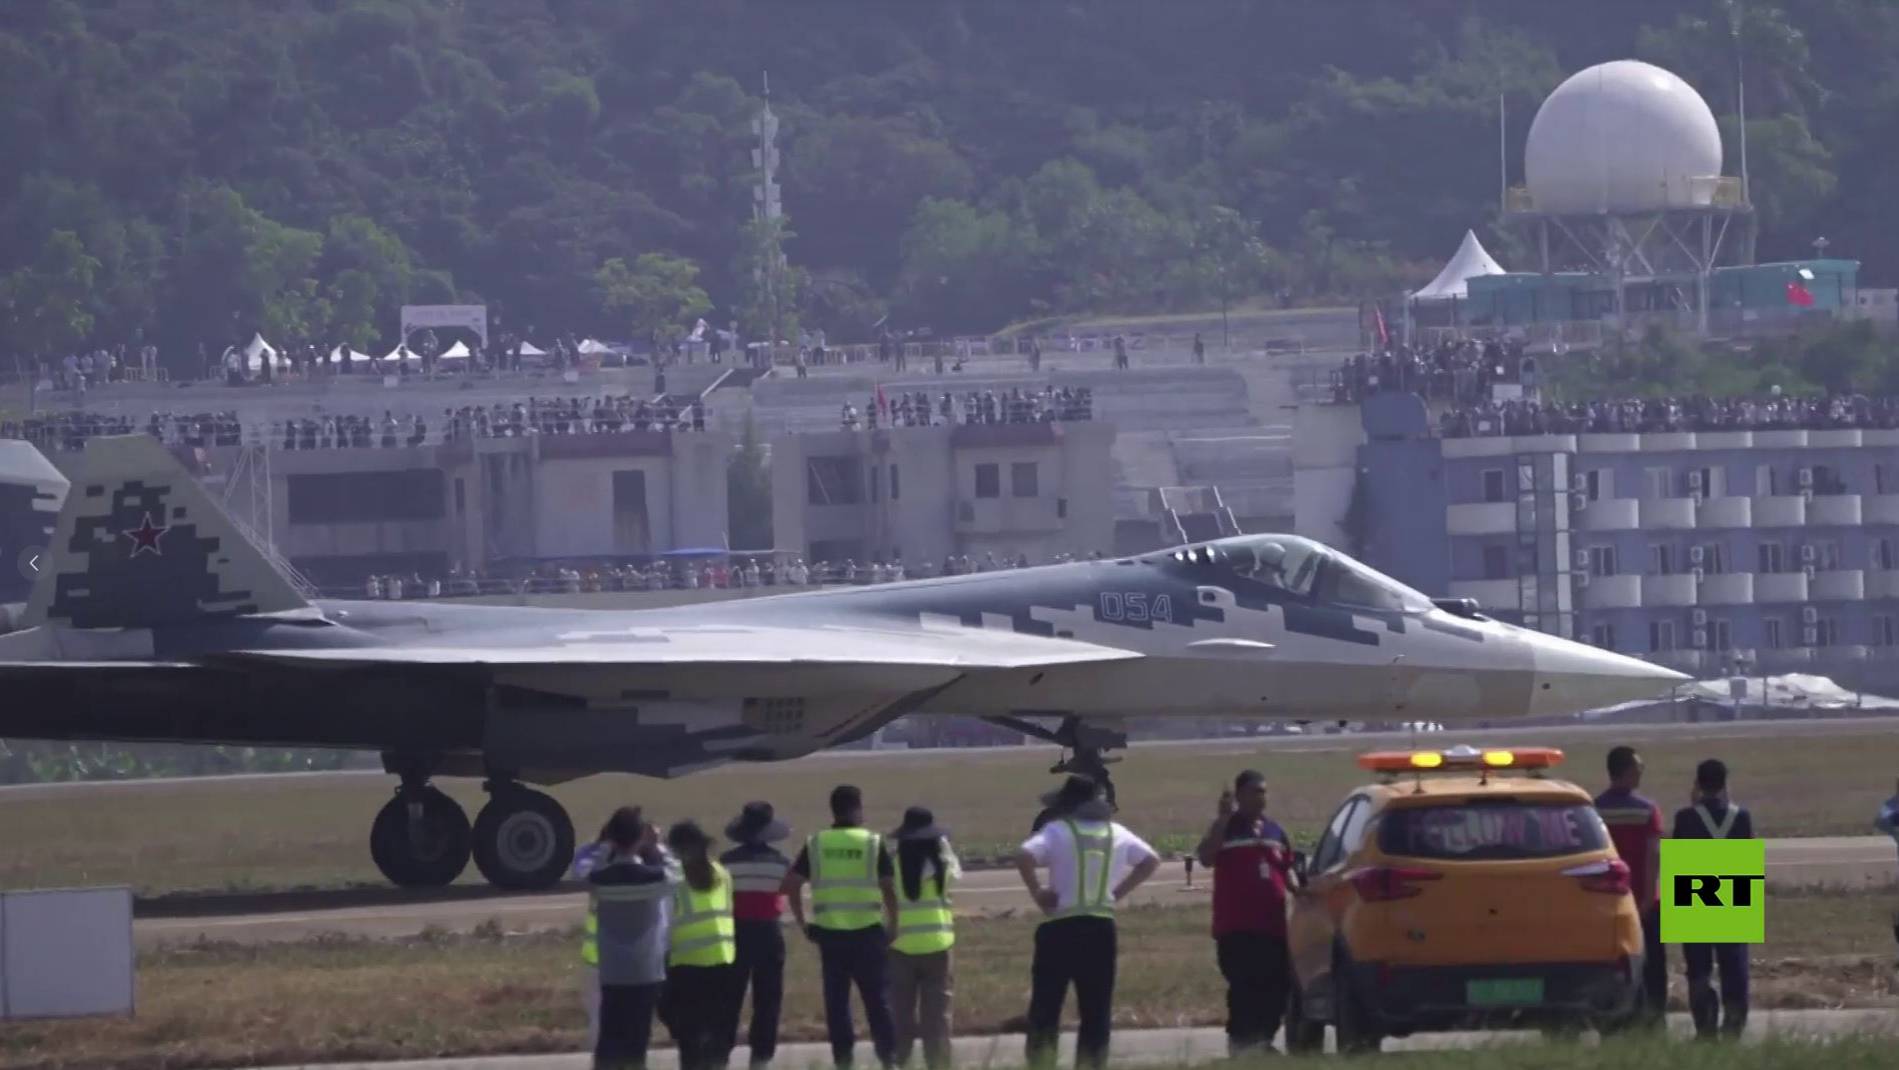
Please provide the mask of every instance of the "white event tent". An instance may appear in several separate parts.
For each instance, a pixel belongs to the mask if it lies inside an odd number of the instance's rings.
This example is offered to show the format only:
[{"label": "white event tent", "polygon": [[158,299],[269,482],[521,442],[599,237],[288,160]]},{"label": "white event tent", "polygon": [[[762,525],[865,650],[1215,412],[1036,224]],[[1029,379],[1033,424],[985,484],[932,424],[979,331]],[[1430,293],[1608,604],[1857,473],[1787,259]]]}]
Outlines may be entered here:
[{"label": "white event tent", "polygon": [[1409,299],[1414,302],[1457,300],[1468,298],[1468,280],[1474,277],[1506,274],[1505,270],[1484,248],[1473,231],[1467,231],[1457,251],[1430,283],[1409,295]]},{"label": "white event tent", "polygon": [[1455,325],[1460,320],[1459,304],[1468,299],[1470,278],[1505,274],[1506,270],[1485,250],[1473,231],[1467,231],[1457,250],[1432,281],[1425,286],[1407,295],[1405,303],[1405,334],[1408,340],[1415,325],[1436,326]]}]

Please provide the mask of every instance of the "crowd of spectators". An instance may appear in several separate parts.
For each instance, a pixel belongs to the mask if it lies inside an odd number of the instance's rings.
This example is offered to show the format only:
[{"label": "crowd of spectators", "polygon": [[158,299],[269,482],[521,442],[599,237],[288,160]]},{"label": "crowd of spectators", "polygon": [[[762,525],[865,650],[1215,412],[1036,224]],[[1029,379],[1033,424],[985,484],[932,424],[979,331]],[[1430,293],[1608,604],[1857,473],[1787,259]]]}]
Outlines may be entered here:
[{"label": "crowd of spectators", "polygon": [[1396,344],[1376,352],[1359,354],[1345,360],[1333,377],[1332,390],[1335,403],[1356,403],[1373,394],[1393,392],[1417,394],[1429,401],[1471,405],[1491,397],[1493,385],[1500,382],[1518,383],[1526,396],[1533,396],[1537,388],[1534,358],[1526,359],[1521,341],[1487,341],[1447,340],[1427,349]]},{"label": "crowd of spectators", "polygon": [[[1027,555],[997,557],[992,551],[981,556],[949,555],[940,564],[928,563],[912,570],[899,557],[887,562],[878,557],[862,564],[850,559],[809,564],[797,556],[781,561],[769,556],[652,562],[644,565],[606,563],[545,565],[517,578],[491,577],[482,572],[453,567],[445,577],[423,577],[420,573],[372,575],[365,580],[362,596],[372,599],[393,600],[535,593],[583,593],[883,584],[905,580],[970,574],[1031,567]],[[1048,563],[1057,564],[1077,560],[1073,555],[1057,554]]]},{"label": "crowd of spectators", "polygon": [[220,446],[239,445],[244,441],[244,428],[234,412],[213,412],[190,414],[152,413],[143,422],[129,416],[86,412],[65,412],[25,417],[19,420],[0,421],[0,438],[21,439],[32,442],[44,452],[79,451],[90,437],[127,434],[143,431],[169,445],[200,446]]},{"label": "crowd of spectators", "polygon": [[1037,389],[1014,388],[1001,393],[989,390],[958,395],[946,392],[933,402],[927,391],[899,392],[892,396],[879,395],[866,402],[861,412],[856,405],[846,402],[841,411],[841,426],[845,429],[892,427],[1017,424],[1084,421],[1093,419],[1093,395],[1091,389],[1052,386]]},{"label": "crowd of spectators", "polygon": [[1887,429],[1899,427],[1899,398],[1858,395],[1793,397],[1775,394],[1762,398],[1717,398],[1702,397],[1598,400],[1564,405],[1527,400],[1493,401],[1462,405],[1444,411],[1439,420],[1439,434],[1448,438],[1553,434],[1707,432],[1766,430]]},{"label": "crowd of spectators", "polygon": [[574,435],[645,431],[681,432],[706,430],[706,411],[701,399],[682,400],[665,394],[650,398],[615,396],[556,398],[529,397],[518,402],[445,409],[434,440],[425,417],[386,410],[382,415],[330,414],[272,421],[268,426],[245,425],[234,412],[182,414],[152,412],[143,422],[131,416],[85,412],[63,412],[0,422],[0,438],[26,439],[48,452],[81,450],[89,437],[145,432],[170,446],[204,446],[269,445],[289,450],[415,446],[427,443],[534,435]]}]

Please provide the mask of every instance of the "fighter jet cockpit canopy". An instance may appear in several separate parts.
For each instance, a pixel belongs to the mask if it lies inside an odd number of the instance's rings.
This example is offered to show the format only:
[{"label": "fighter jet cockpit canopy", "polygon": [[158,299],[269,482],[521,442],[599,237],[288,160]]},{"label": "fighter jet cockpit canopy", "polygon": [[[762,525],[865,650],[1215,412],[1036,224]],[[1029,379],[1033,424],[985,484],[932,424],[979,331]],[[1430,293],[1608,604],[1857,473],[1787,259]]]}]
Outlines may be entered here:
[{"label": "fighter jet cockpit canopy", "polygon": [[1374,611],[1423,613],[1433,608],[1430,600],[1420,593],[1348,557],[1302,537],[1272,534],[1233,537],[1185,547],[1155,556],[1154,560],[1167,560],[1217,586],[1252,583],[1278,588],[1299,599],[1361,607]]}]

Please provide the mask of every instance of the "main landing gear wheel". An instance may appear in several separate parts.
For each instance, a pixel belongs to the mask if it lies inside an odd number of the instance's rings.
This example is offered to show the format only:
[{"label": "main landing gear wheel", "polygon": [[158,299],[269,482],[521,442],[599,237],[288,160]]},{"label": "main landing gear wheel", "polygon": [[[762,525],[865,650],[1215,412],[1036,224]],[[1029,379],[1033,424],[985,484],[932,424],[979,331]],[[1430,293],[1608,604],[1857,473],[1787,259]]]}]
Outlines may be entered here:
[{"label": "main landing gear wheel", "polygon": [[559,803],[546,794],[516,785],[491,785],[491,799],[478,814],[473,831],[473,857],[480,872],[494,886],[514,890],[539,890],[557,885],[571,863],[575,848],[575,831],[569,817]]},{"label": "main landing gear wheel", "polygon": [[404,787],[378,813],[371,828],[370,849],[375,865],[388,880],[401,887],[442,887],[454,881],[466,867],[470,854],[470,827],[465,814],[458,804],[434,786]]}]

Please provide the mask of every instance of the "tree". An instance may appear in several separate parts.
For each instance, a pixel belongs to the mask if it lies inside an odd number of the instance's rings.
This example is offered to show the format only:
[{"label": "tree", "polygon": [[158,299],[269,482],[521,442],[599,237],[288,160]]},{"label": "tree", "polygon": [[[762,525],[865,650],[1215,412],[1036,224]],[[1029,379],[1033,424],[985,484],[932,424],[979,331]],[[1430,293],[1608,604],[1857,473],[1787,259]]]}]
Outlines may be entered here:
[{"label": "tree", "polygon": [[1222,347],[1230,346],[1230,333],[1226,322],[1230,301],[1234,295],[1255,292],[1267,284],[1276,266],[1276,258],[1258,237],[1253,226],[1234,209],[1224,206],[1213,206],[1200,219],[1194,238],[1194,264],[1199,278],[1200,294],[1211,293],[1217,297],[1222,313]]},{"label": "tree", "polygon": [[796,238],[785,216],[774,219],[756,218],[744,226],[733,269],[737,297],[734,310],[746,336],[765,339],[773,343],[795,336],[799,325],[798,312],[803,285],[803,274],[790,266],[784,253],[784,246]]},{"label": "tree", "polygon": [[1003,211],[986,211],[963,202],[932,199],[925,199],[901,240],[902,266],[897,287],[898,306],[905,319],[947,330],[980,330],[1027,310],[1025,281],[1029,253],[1013,222]]},{"label": "tree", "polygon": [[77,234],[60,229],[47,239],[34,262],[0,279],[0,307],[5,309],[7,337],[15,351],[50,358],[77,348],[89,337],[94,321],[91,299],[99,261],[88,253]]},{"label": "tree", "polygon": [[748,412],[739,443],[728,463],[728,504],[729,542],[732,549],[761,550],[775,546],[772,524],[772,494],[769,456],[759,439],[754,421]]},{"label": "tree", "polygon": [[596,272],[595,281],[602,307],[612,316],[631,326],[635,337],[668,342],[682,333],[687,324],[712,309],[709,297],[697,284],[698,266],[689,260],[660,253],[641,254],[630,267],[622,257],[609,260]]}]

